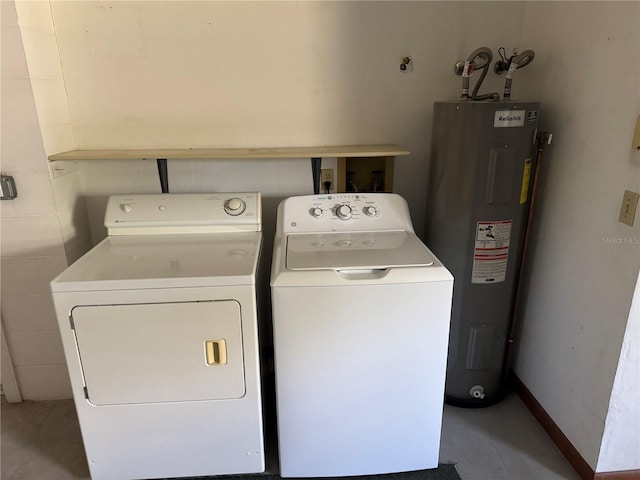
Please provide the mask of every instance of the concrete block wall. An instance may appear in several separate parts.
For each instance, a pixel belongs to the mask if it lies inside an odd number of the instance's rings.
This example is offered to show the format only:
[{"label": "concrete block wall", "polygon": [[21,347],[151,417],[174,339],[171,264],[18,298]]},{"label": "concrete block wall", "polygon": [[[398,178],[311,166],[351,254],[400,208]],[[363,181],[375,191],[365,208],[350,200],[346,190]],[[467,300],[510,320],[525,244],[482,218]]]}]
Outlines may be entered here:
[{"label": "concrete block wall", "polygon": [[2,2],[1,109],[1,166],[3,174],[13,176],[17,184],[18,198],[1,202],[0,208],[1,248],[1,312],[7,346],[12,358],[14,370],[23,398],[29,400],[71,397],[71,392],[58,327],[47,283],[68,265],[66,245],[70,236],[62,234],[61,221],[68,214],[58,212],[56,197],[64,199],[75,193],[68,187],[65,194],[56,194],[56,182],[52,181],[46,154],[73,148],[74,144],[49,2]]}]

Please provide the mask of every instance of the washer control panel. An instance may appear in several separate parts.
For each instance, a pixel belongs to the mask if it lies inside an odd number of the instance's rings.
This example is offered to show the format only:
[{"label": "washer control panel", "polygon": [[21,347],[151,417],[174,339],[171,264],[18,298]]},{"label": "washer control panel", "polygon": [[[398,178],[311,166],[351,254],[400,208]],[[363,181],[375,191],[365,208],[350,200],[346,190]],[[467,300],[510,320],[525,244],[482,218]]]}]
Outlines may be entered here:
[{"label": "washer control panel", "polygon": [[370,217],[375,217],[379,215],[379,211],[376,205],[376,200],[374,195],[369,196],[364,194],[342,195],[333,195],[321,196],[310,199],[310,206],[308,210],[309,215],[317,220],[331,218],[337,219],[342,221],[357,220],[363,215]]},{"label": "washer control panel", "polygon": [[227,231],[261,231],[261,198],[259,192],[249,193],[176,194],[115,195],[110,197],[107,204],[104,224],[108,229],[110,234],[132,234],[155,233],[179,233]]},{"label": "washer control panel", "polygon": [[348,194],[319,195],[294,197],[287,199],[281,203],[279,217],[283,231],[288,232],[356,231],[399,229],[406,230],[408,226],[412,229],[406,202],[399,195],[383,193],[358,193]]}]

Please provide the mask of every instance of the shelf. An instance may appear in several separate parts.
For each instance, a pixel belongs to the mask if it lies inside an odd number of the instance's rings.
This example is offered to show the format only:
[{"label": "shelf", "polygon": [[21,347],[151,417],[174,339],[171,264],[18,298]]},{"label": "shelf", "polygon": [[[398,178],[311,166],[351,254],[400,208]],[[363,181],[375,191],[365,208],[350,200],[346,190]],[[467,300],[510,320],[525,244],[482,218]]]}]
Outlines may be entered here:
[{"label": "shelf", "polygon": [[272,159],[340,157],[345,158],[368,157],[390,157],[409,155],[410,152],[395,145],[356,145],[352,146],[302,147],[270,148],[205,149],[115,149],[93,150],[73,150],[48,156],[50,162],[61,161],[121,160],[164,159],[177,160],[186,159]]},{"label": "shelf", "polygon": [[[115,149],[93,150],[73,150],[48,156],[49,162],[64,161],[127,160],[157,160],[158,170],[162,193],[169,193],[168,179],[167,160],[187,160],[200,159],[204,160],[227,159],[311,159],[314,192],[319,194],[320,186],[321,162],[323,157],[337,157],[339,162],[354,158],[362,159],[383,157],[391,160],[396,156],[409,155],[410,152],[395,145],[380,145],[364,146],[355,145],[351,146],[303,147],[269,148],[206,149]],[[385,184],[390,185],[390,181]]]}]

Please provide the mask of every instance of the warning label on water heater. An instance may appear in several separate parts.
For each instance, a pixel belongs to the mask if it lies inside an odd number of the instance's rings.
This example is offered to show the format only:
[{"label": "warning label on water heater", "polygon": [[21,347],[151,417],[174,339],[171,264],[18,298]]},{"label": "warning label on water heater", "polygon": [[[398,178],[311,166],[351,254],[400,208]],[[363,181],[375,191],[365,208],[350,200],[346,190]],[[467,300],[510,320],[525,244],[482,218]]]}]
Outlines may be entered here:
[{"label": "warning label on water heater", "polygon": [[477,222],[472,275],[471,283],[478,284],[483,284],[505,282],[511,234],[512,220],[504,221],[483,221]]}]

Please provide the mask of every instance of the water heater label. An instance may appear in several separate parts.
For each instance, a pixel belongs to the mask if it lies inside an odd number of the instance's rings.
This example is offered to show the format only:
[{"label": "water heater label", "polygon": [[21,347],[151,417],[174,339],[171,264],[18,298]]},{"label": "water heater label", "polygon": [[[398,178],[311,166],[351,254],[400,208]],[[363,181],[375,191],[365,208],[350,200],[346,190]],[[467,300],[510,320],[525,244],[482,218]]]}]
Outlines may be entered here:
[{"label": "water heater label", "polygon": [[494,117],[494,127],[500,128],[507,127],[519,127],[524,126],[526,110],[503,110],[501,111],[496,111]]},{"label": "water heater label", "polygon": [[505,281],[510,244],[512,221],[508,220],[505,221],[481,221],[477,222],[472,275],[472,283],[477,284],[499,283]]}]

